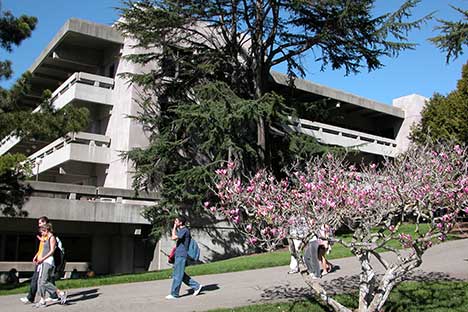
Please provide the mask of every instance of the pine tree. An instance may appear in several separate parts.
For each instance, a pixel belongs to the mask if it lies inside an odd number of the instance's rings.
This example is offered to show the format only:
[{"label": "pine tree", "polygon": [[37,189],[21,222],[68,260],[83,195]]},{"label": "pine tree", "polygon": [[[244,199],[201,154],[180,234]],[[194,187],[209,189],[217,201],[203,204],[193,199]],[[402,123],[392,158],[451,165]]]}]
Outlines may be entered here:
[{"label": "pine tree", "polygon": [[[150,146],[130,151],[127,156],[135,165],[136,173],[134,186],[138,189],[158,189],[161,193],[161,201],[146,216],[156,224],[172,211],[181,209],[193,211],[207,195],[213,170],[221,161],[230,160],[235,162],[244,174],[265,166],[277,171],[295,159],[323,149],[314,140],[285,130],[283,126],[289,122],[288,118],[317,103],[301,103],[291,94],[279,94],[271,82],[270,71],[274,66],[285,63],[292,87],[295,78],[304,76],[306,69],[300,60],[308,53],[316,56],[316,63],[321,68],[344,69],[347,74],[357,73],[364,69],[374,70],[383,66],[381,58],[397,56],[402,50],[415,48],[407,39],[407,32],[418,27],[429,17],[407,22],[411,11],[419,1],[407,0],[397,11],[375,17],[371,14],[375,0],[359,1],[309,1],[299,0],[277,1],[256,0],[240,1],[211,0],[175,1],[165,0],[157,1],[145,0],[137,2],[129,1],[121,9],[122,17],[117,27],[137,42],[135,46],[146,52],[125,56],[129,61],[150,68],[146,73],[126,74],[131,82],[142,87],[149,97],[141,103],[144,112],[136,116],[150,135]],[[303,155],[294,155],[292,151]]]},{"label": "pine tree", "polygon": [[[31,138],[41,140],[54,139],[70,131],[78,131],[87,125],[88,111],[83,108],[67,107],[59,111],[54,109],[49,100],[51,94],[49,90],[44,91],[41,101],[34,106],[26,105],[21,98],[30,91],[31,83],[31,74],[27,72],[22,75],[11,88],[7,90],[0,87],[0,139],[13,135],[24,138]],[[25,215],[21,208],[24,202],[24,198],[30,191],[30,187],[23,182],[30,174],[26,155],[6,153],[0,156],[0,213],[8,216]],[[8,52],[12,51],[14,46],[18,46],[22,41],[30,36],[36,25],[37,18],[23,15],[17,18],[7,11],[1,11],[0,16],[0,39],[1,47]],[[1,60],[0,65],[0,80],[10,79],[12,74],[10,60]],[[42,105],[40,111],[32,113],[38,104]]]},{"label": "pine tree", "polygon": [[434,44],[441,50],[446,53],[446,62],[448,63],[452,60],[456,59],[463,54],[463,47],[468,45],[468,10],[464,10],[463,9],[452,6],[451,7],[462,15],[462,19],[458,21],[451,21],[440,19],[438,21],[440,25],[435,28],[436,31],[440,31],[442,33],[439,35],[428,39]]}]

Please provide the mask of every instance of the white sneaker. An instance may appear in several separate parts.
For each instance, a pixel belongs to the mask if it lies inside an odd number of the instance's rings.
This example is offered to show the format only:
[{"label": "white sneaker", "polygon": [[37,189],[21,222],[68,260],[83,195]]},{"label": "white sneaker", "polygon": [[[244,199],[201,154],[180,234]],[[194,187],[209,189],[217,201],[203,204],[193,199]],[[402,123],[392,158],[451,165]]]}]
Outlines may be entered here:
[{"label": "white sneaker", "polygon": [[57,302],[61,299],[59,298],[51,298],[49,297],[45,299],[46,304],[48,302]]},{"label": "white sneaker", "polygon": [[173,296],[173,295],[170,294],[165,297],[165,298],[169,300],[176,299],[178,298]]},{"label": "white sneaker", "polygon": [[199,288],[194,291],[193,296],[197,296],[201,291],[203,287],[204,286],[200,284]]},{"label": "white sneaker", "polygon": [[40,299],[40,301],[35,304],[34,307],[37,308],[45,308],[47,305],[44,299]]},{"label": "white sneaker", "polygon": [[66,303],[67,299],[67,292],[63,291],[59,293],[60,304],[62,304],[62,305]]},{"label": "white sneaker", "polygon": [[22,303],[27,304],[33,304],[33,302],[32,302],[26,297],[21,297],[20,300]]},{"label": "white sneaker", "polygon": [[321,278],[319,277],[315,276],[313,273],[309,273],[310,278],[314,280]]}]

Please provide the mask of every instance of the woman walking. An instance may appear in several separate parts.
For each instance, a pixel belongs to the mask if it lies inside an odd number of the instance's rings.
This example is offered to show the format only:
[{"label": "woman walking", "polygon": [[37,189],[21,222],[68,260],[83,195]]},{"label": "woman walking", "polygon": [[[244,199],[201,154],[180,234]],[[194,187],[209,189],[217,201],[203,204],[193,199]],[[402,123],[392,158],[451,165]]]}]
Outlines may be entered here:
[{"label": "woman walking", "polygon": [[50,295],[56,293],[60,300],[61,304],[66,304],[66,292],[60,290],[52,283],[53,279],[55,265],[53,256],[55,249],[57,246],[57,241],[53,233],[52,225],[48,222],[40,227],[41,240],[40,242],[39,249],[33,260],[33,262],[37,263],[39,275],[38,280],[38,285],[40,300],[36,305],[36,307],[46,307],[46,293]]}]

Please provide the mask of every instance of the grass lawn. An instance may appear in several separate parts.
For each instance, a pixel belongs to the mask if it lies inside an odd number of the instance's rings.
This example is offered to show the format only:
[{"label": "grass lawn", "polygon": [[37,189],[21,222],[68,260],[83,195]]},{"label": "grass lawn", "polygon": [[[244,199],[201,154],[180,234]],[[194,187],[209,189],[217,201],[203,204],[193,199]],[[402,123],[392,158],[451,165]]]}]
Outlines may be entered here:
[{"label": "grass lawn", "polygon": [[[191,276],[215,274],[230,272],[234,272],[279,266],[288,265],[290,260],[290,253],[286,250],[267,253],[245,256],[241,256],[225,260],[192,266],[188,267],[186,271]],[[141,273],[104,276],[86,279],[73,279],[61,280],[57,282],[57,286],[61,289],[78,288],[98,286],[116,284],[138,282],[167,279],[171,277],[172,268],[165,270]],[[0,285],[0,296],[13,294],[26,293],[30,284],[26,282],[14,287],[10,285]],[[331,252],[326,258],[333,259],[352,256],[351,252],[340,244],[335,244]],[[410,230],[415,227],[411,225],[403,225],[402,230]],[[346,240],[350,240],[351,236],[348,234],[339,236]],[[395,241],[391,243],[395,247],[400,247],[400,243]]]},{"label": "grass lawn", "polygon": [[[389,299],[384,307],[384,312],[464,312],[468,311],[468,282],[404,282],[392,291]],[[273,303],[252,305],[233,309],[222,309],[210,310],[210,312],[276,312],[327,312],[332,311],[313,299],[305,300]],[[357,296],[347,295],[339,295],[335,297],[339,302],[351,308],[357,308]]]}]

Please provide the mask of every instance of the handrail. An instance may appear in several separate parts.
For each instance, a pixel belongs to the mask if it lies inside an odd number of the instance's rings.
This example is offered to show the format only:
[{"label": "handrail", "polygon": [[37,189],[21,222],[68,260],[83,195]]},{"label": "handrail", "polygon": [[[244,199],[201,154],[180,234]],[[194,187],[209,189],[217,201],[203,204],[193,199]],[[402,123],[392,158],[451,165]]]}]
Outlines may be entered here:
[{"label": "handrail", "polygon": [[45,147],[34,153],[28,157],[30,161],[34,161],[39,158],[43,158],[44,156],[49,154],[64,147],[66,144],[73,143],[89,145],[93,142],[98,146],[105,146],[107,147],[110,143],[110,138],[104,135],[90,133],[80,132],[75,133],[71,132],[64,136],[54,141]]},{"label": "handrail", "polygon": [[[61,95],[66,92],[69,88],[75,84],[85,84],[107,89],[112,89],[114,86],[114,79],[112,78],[87,73],[83,72],[75,72],[53,92],[49,100],[52,103]],[[12,134],[6,136],[0,140],[0,146],[6,143],[10,140],[15,138],[20,139]],[[34,109],[32,113],[35,113],[41,110],[41,105],[40,105]]]},{"label": "handrail", "polygon": [[296,126],[302,127],[306,129],[310,129],[333,134],[342,135],[351,138],[359,140],[366,141],[373,143],[395,147],[397,147],[396,140],[391,139],[362,132],[339,127],[326,124],[318,122],[313,122],[305,119],[301,119],[295,120],[290,117],[289,119],[297,124]]},{"label": "handrail", "polygon": [[[92,85],[96,87],[104,88],[108,89],[112,89],[114,85],[114,79],[107,77],[91,74],[83,72],[77,72],[72,75],[53,92],[51,96],[50,101],[52,103],[61,95],[65,92],[72,86],[75,84],[83,84]],[[38,106],[33,112],[40,110],[40,106]]]}]

